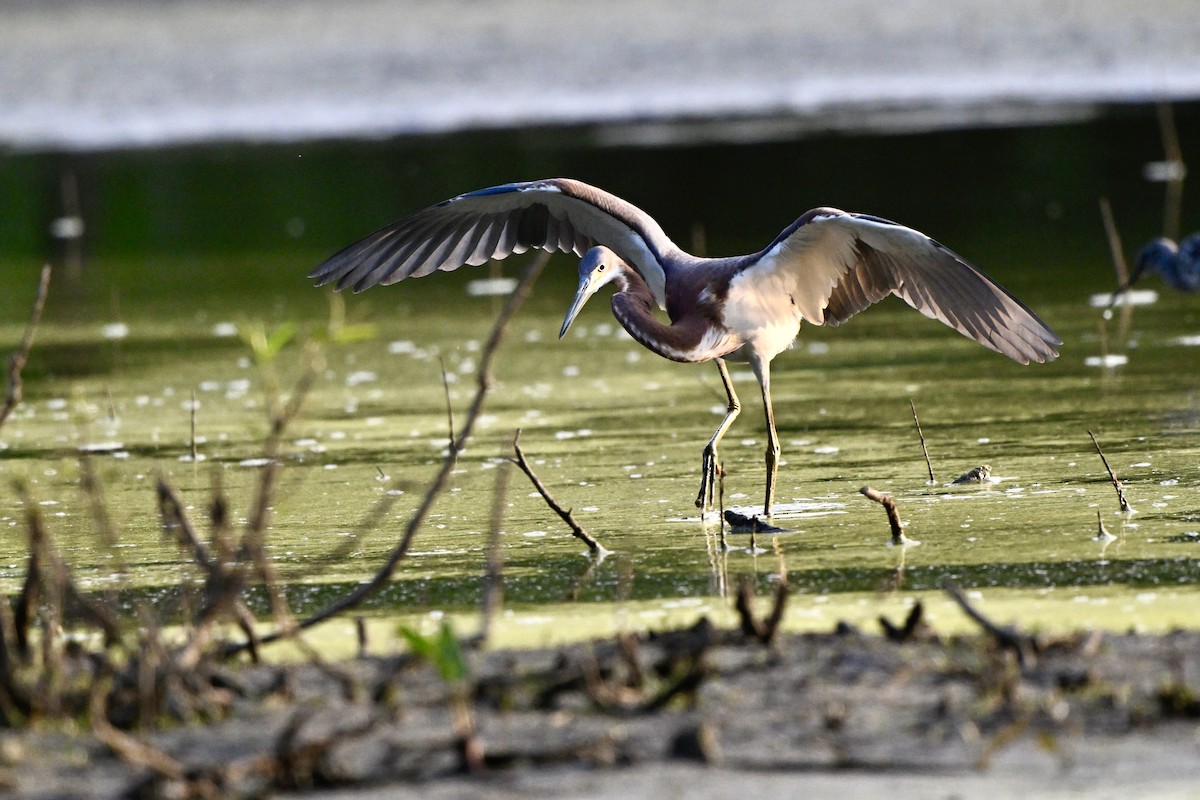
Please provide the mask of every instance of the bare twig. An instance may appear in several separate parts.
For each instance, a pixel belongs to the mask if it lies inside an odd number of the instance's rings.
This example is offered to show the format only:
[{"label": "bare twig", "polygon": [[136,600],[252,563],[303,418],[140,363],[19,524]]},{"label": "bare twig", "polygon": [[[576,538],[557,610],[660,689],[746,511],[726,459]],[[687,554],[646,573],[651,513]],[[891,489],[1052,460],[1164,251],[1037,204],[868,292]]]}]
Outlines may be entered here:
[{"label": "bare twig", "polygon": [[[1108,306],[1098,322],[1101,356],[1107,359],[1109,347],[1106,321],[1111,315],[1111,309],[1125,293],[1132,288],[1131,278],[1125,259],[1122,242],[1117,228],[1111,206],[1106,197],[1101,197],[1099,203],[1118,286],[1109,297]],[[1123,340],[1132,321],[1133,305],[1129,303],[1122,303],[1119,331],[1119,338]]]},{"label": "bare twig", "polygon": [[498,466],[494,491],[490,526],[489,531],[483,591],[481,602],[481,624],[477,639],[478,644],[482,645],[486,643],[490,635],[493,621],[503,602],[503,557],[501,549],[501,536],[505,506],[507,502],[510,461],[504,460]]},{"label": "bare twig", "polygon": [[1164,152],[1164,158],[1169,170],[1164,199],[1163,236],[1172,239],[1177,239],[1180,231],[1183,186],[1186,175],[1186,168],[1175,122],[1172,103],[1160,102],[1157,107],[1157,112]]},{"label": "bare twig", "polygon": [[699,687],[712,671],[709,667],[702,651],[694,657],[686,671],[677,679],[665,687],[656,695],[648,700],[640,709],[644,713],[655,712],[665,707],[678,696],[694,694]]},{"label": "bare twig", "polygon": [[[73,574],[53,544],[37,507],[25,486],[19,483],[17,489],[26,508],[26,518],[29,529],[30,571],[41,584],[40,590],[32,590],[31,597],[44,596],[50,588],[50,593],[59,595],[51,604],[63,607],[62,599],[69,599],[84,617],[103,631],[106,647],[116,643],[120,637],[120,629],[116,612],[101,601],[95,600],[80,590]],[[55,638],[48,633],[43,636],[43,640]],[[26,608],[25,619],[30,618]],[[35,559],[40,566],[34,567]],[[21,596],[26,597],[24,589]]]},{"label": "bare twig", "polygon": [[198,662],[212,635],[212,625],[223,615],[227,615],[247,634],[251,656],[257,662],[257,645],[253,633],[256,621],[240,593],[245,584],[248,564],[237,559],[228,542],[226,508],[219,482],[214,483],[214,497],[211,510],[213,551],[202,542],[176,489],[160,474],[157,481],[159,509],[164,532],[175,535],[178,545],[191,550],[194,559],[204,573],[204,603],[195,616],[196,629],[192,631],[176,658],[177,666],[186,667]]},{"label": "bare twig", "polygon": [[907,616],[903,625],[898,627],[885,617],[881,615],[879,621],[887,638],[891,641],[901,643],[909,641],[915,638],[924,625],[922,604],[918,601],[914,605]]},{"label": "bare twig", "polygon": [[754,596],[753,580],[744,574],[739,580],[738,589],[735,600],[735,608],[739,615],[740,625],[742,634],[749,637],[758,637],[760,633],[760,627],[753,610],[752,603]]},{"label": "bare twig", "polygon": [[[477,390],[461,430],[429,487],[424,498],[410,519],[400,539],[383,564],[369,580],[362,583],[324,608],[297,622],[297,628],[303,629],[316,625],[357,606],[387,584],[399,563],[405,558],[415,537],[447,482],[457,462],[457,457],[472,433],[492,382],[491,366],[511,318],[527,297],[532,286],[544,268],[549,256],[543,252],[531,261],[515,290],[511,294],[497,319],[481,357],[478,373]],[[381,518],[391,506],[395,496],[385,495],[367,517],[373,519]],[[260,642],[265,644],[279,639],[284,632],[276,631],[261,637]],[[227,655],[235,654],[248,645],[232,645],[225,651]]]},{"label": "bare twig", "polygon": [[936,482],[932,468],[928,451],[926,446],[926,442],[918,417],[914,402],[910,398],[910,406],[915,426],[918,433],[921,447],[928,470],[930,485]]},{"label": "bare twig", "polygon": [[739,614],[742,634],[755,638],[764,645],[770,645],[784,615],[788,593],[787,581],[783,578],[777,583],[771,612],[765,620],[759,621],[755,616],[752,605],[755,596],[753,579],[743,575],[739,583],[735,606]]},{"label": "bare twig", "polygon": [[581,527],[574,518],[571,510],[563,508],[551,495],[533,471],[526,458],[519,444],[520,429],[514,434],[513,445],[516,456],[512,460],[526,475],[547,504],[568,526],[574,536],[585,543],[593,555],[600,555],[606,552],[604,548]]},{"label": "bare twig", "polygon": [[173,536],[179,546],[189,548],[192,552],[195,560],[207,574],[211,574],[217,566],[185,511],[183,501],[173,486],[168,483],[165,476],[160,473],[156,482],[159,510],[164,532]]},{"label": "bare twig", "polygon": [[1036,654],[1036,641],[1011,627],[1000,626],[988,619],[980,612],[972,606],[961,589],[951,580],[947,578],[941,581],[942,589],[956,602],[966,615],[979,625],[981,629],[995,640],[998,646],[1005,650],[1010,650],[1014,652],[1020,665],[1025,666]]},{"label": "bare twig", "polygon": [[96,681],[91,694],[91,709],[92,731],[98,740],[104,744],[123,761],[135,767],[147,769],[161,777],[173,780],[182,780],[185,776],[184,765],[162,751],[113,726],[108,719],[105,706],[111,683],[110,679]]},{"label": "bare twig", "polygon": [[1133,513],[1133,509],[1128,502],[1125,496],[1122,482],[1118,479],[1102,451],[1094,434],[1090,430],[1087,431],[1093,442],[1094,446],[1102,461],[1107,471],[1111,481],[1117,494],[1120,509],[1122,513],[1129,514]]},{"label": "bare twig", "polygon": [[448,375],[444,357],[440,357],[439,361],[446,406],[449,448],[454,448],[456,442],[453,411],[450,392]]},{"label": "bare twig", "polygon": [[324,362],[314,345],[307,349],[306,367],[294,387],[288,400],[284,403],[275,389],[273,380],[266,381],[270,411],[270,430],[264,448],[266,461],[260,473],[259,486],[246,528],[247,536],[247,546],[253,549],[260,547],[267,527],[269,511],[274,493],[274,485],[282,465],[281,460],[283,433],[298,414],[309,392],[324,368]]},{"label": "bare twig", "polygon": [[197,443],[196,434],[197,406],[196,393],[194,388],[191,393],[190,414],[190,457],[193,464],[197,462]]},{"label": "bare twig", "polygon": [[783,619],[789,593],[787,580],[781,578],[776,585],[774,598],[771,612],[763,622],[763,633],[761,640],[765,645],[769,645],[773,639]]},{"label": "bare twig", "polygon": [[119,540],[117,530],[108,512],[107,504],[105,500],[100,482],[95,473],[95,469],[91,458],[83,457],[80,461],[80,487],[88,500],[93,520],[93,526],[105,545],[114,550]]},{"label": "bare twig", "polygon": [[897,507],[891,494],[880,492],[868,486],[864,486],[859,491],[867,498],[882,505],[886,511],[891,531],[892,543],[898,545],[912,541],[905,537],[902,524]]},{"label": "bare twig", "polygon": [[[274,489],[282,464],[283,435],[286,429],[299,413],[308,394],[324,367],[324,362],[319,352],[313,345],[306,350],[306,367],[285,404],[277,394],[270,398],[271,426],[265,449],[267,462],[262,468],[258,489],[243,539],[242,550],[258,573],[267,592],[274,618],[282,635],[293,635],[298,631],[285,596],[279,585],[276,572],[265,550],[265,537],[274,495]],[[250,628],[254,618],[240,598],[234,607],[244,629]],[[319,656],[311,652],[312,660],[320,662]],[[307,651],[307,644],[301,641],[299,646]]]},{"label": "bare twig", "polygon": [[51,270],[51,266],[45,265],[42,270],[36,296],[30,318],[18,349],[9,357],[7,377],[7,390],[4,403],[0,408],[0,428],[2,428],[8,417],[20,402],[23,394],[22,373],[31,350],[35,333],[41,318],[48,292]]},{"label": "bare twig", "polygon": [[1107,237],[1119,287],[1128,288],[1129,274],[1124,255],[1122,242],[1115,222],[1110,202],[1106,197],[1101,197],[1099,201],[1101,214]]},{"label": "bare twig", "polygon": [[355,617],[356,636],[358,649],[358,657],[361,659],[367,657],[369,649],[369,633],[365,618],[362,615]]}]

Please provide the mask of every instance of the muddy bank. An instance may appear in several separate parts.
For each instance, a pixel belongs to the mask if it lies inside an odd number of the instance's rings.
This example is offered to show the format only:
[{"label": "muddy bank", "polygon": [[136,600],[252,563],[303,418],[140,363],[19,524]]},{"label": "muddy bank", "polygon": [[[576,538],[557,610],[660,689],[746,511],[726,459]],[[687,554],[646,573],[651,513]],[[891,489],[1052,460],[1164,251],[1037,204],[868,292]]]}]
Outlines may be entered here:
[{"label": "muddy bank", "polygon": [[693,629],[592,642],[554,650],[488,653],[469,657],[469,677],[451,686],[425,661],[406,655],[361,658],[348,663],[209,667],[202,674],[211,689],[228,694],[225,718],[132,735],[148,749],[116,754],[87,733],[11,732],[3,733],[4,783],[14,798],[309,795],[336,797],[506,797],[553,791],[559,797],[729,795],[747,790],[838,785],[850,798],[887,791],[909,798],[985,784],[1001,795],[1121,791],[1123,797],[1191,791],[1199,779],[1200,633],[1184,632],[1159,637],[1094,633],[1033,640],[1022,656],[987,635],[942,641],[918,625],[907,642],[853,631],[781,637],[767,646],[740,631],[718,631],[703,621]]}]

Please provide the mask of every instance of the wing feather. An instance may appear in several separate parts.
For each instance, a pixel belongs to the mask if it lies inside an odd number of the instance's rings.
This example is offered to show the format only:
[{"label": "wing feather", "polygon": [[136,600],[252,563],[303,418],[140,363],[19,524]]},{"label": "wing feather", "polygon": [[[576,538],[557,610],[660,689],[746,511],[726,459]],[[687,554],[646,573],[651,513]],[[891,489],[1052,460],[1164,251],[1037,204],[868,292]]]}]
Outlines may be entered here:
[{"label": "wing feather", "polygon": [[661,304],[665,303],[665,266],[678,249],[652,218],[634,206],[594,186],[568,179],[549,179],[494,187],[454,197],[390,224],[334,254],[309,275],[320,285],[334,283],[338,289],[351,286],[358,292],[368,287],[426,275],[436,270],[450,271],[464,265],[477,265],[535,248],[581,255],[592,246],[603,243],[642,275]]},{"label": "wing feather", "polygon": [[758,255],[748,259],[742,271],[752,274],[760,269],[790,293],[803,319],[813,324],[836,326],[889,295],[897,296],[919,312],[1020,363],[1056,358],[1061,339],[1030,309],[977,268],[926,235],[888,220],[823,207],[807,212]]}]

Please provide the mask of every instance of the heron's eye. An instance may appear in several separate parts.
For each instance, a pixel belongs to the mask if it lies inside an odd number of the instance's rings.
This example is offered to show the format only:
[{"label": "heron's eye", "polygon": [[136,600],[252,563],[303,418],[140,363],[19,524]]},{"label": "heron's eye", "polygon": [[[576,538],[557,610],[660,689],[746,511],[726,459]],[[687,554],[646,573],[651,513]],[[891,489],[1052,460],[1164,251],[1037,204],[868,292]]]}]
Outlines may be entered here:
[{"label": "heron's eye", "polygon": [[605,270],[606,266],[605,264],[601,264],[596,271],[601,272]]}]

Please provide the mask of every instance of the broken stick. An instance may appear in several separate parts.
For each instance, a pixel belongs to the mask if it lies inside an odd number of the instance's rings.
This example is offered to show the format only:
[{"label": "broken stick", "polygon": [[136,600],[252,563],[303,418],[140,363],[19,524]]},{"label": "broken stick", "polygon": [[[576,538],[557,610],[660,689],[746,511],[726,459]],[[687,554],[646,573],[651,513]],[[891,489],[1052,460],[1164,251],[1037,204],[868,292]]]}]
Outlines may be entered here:
[{"label": "broken stick", "polygon": [[511,459],[529,478],[536,489],[548,505],[568,526],[574,536],[585,543],[593,555],[602,556],[608,552],[575,521],[571,510],[562,508],[554,499],[533,471],[519,445],[520,428],[516,430],[513,442],[515,458]]},{"label": "broken stick", "polygon": [[1123,485],[1109,464],[1094,434],[1089,429],[1088,434],[1107,471],[1118,497],[1119,504],[1121,512],[1127,514],[1132,514],[1134,510],[1127,501],[1123,489]]},{"label": "broken stick", "polygon": [[892,543],[898,545],[913,541],[906,538],[903,532],[903,526],[894,500],[890,494],[881,492],[869,486],[864,486],[859,491],[867,498],[884,506],[887,514],[892,536]]},{"label": "broken stick", "polygon": [[40,321],[48,292],[51,270],[50,265],[45,265],[42,270],[38,288],[30,318],[18,349],[10,356],[8,364],[8,383],[6,395],[3,403],[0,407],[0,428],[4,423],[21,400],[23,392],[22,372],[25,366],[33,343],[34,335]]},{"label": "broken stick", "polygon": [[1036,656],[1037,642],[1033,637],[1023,634],[1014,627],[998,625],[986,617],[971,604],[963,591],[955,582],[945,577],[941,582],[942,588],[969,618],[978,624],[983,631],[991,637],[1002,650],[1011,650],[1015,655],[1019,665],[1024,666]]},{"label": "broken stick", "polygon": [[914,402],[910,398],[910,406],[916,429],[918,433],[921,447],[927,467],[929,478],[929,482],[931,485],[936,483],[929,456],[924,435],[920,424]]}]

